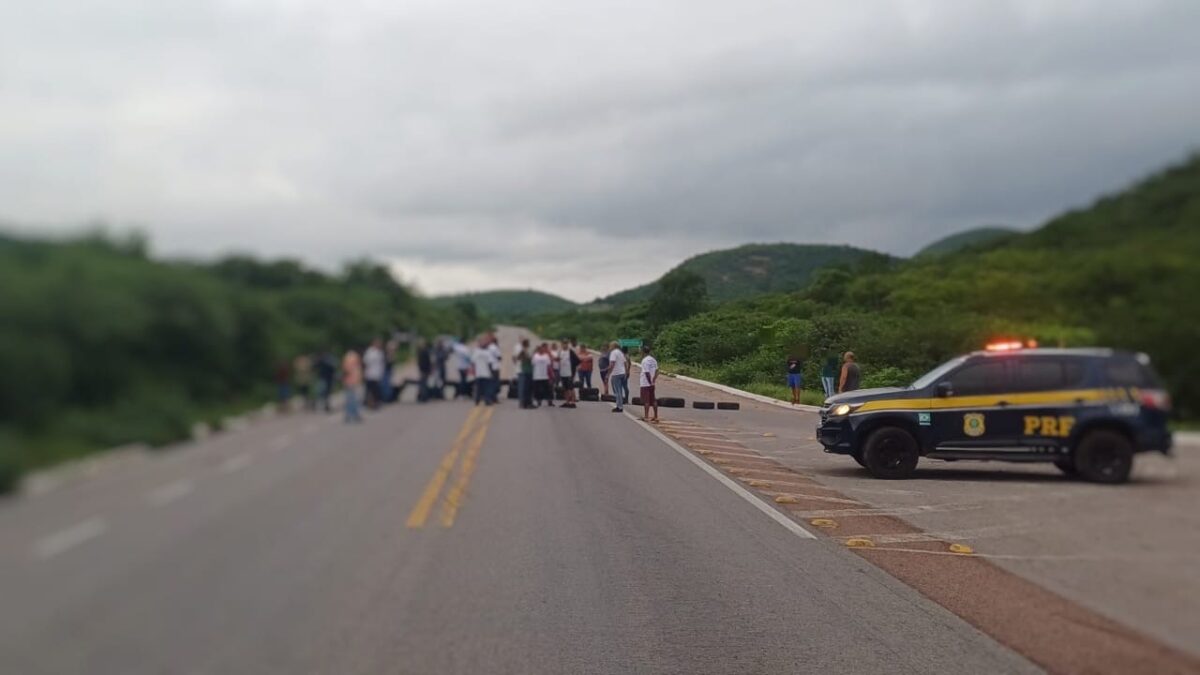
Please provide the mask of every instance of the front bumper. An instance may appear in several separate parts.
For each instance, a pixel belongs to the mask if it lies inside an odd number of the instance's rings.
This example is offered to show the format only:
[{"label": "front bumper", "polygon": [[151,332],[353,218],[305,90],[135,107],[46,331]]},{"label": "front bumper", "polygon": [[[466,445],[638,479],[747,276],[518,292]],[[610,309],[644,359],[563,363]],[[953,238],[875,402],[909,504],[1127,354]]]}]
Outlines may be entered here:
[{"label": "front bumper", "polygon": [[816,438],[822,445],[826,453],[841,454],[852,454],[854,447],[853,431],[848,420],[844,419],[836,420],[823,419],[816,428]]}]

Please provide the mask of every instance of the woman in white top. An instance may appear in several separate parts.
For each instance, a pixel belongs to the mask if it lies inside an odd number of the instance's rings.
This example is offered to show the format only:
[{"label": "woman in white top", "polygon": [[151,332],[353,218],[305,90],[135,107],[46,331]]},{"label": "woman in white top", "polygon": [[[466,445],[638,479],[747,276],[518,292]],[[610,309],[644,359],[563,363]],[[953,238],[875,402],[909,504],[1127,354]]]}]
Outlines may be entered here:
[{"label": "woman in white top", "polygon": [[531,360],[532,364],[533,394],[536,405],[540,406],[544,399],[550,407],[554,407],[550,381],[551,359],[546,345],[542,344],[538,347]]}]

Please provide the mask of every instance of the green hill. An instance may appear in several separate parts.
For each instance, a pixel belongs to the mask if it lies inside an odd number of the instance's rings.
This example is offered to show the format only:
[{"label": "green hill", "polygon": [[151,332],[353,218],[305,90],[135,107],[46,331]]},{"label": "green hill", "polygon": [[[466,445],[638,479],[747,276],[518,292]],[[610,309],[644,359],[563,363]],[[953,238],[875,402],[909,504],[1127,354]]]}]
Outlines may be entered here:
[{"label": "green hill", "polygon": [[450,305],[464,300],[474,303],[481,312],[495,319],[505,320],[539,313],[563,311],[576,307],[576,303],[552,294],[530,289],[528,290],[498,290],[433,297],[433,304],[440,306]]},{"label": "green hill", "polygon": [[823,272],[815,283],[800,293],[766,296],[729,304],[665,327],[657,337],[661,359],[692,365],[708,376],[738,386],[776,383],[779,354],[785,350],[810,355],[807,381],[814,382],[819,357],[851,348],[858,355],[867,386],[901,384],[953,354],[976,349],[994,337],[1034,338],[1044,345],[1081,346],[1100,345],[1149,353],[1174,397],[1176,414],[1186,419],[1200,419],[1200,264],[1200,154],[1116,194],[1101,198],[1088,207],[1067,212],[1032,232],[1014,235],[985,248],[967,248],[954,255],[922,256],[873,273]]},{"label": "green hill", "polygon": [[[885,265],[892,259],[882,254],[849,246],[811,245],[784,243],[769,244],[747,244],[736,248],[713,251],[689,258],[672,270],[685,269],[701,275],[706,281],[709,298],[716,303],[766,294],[795,291],[807,285],[816,271],[824,267],[870,263]],[[601,298],[596,304],[621,306],[649,299],[656,289],[657,281]]]},{"label": "green hill", "polygon": [[1010,238],[1019,236],[1019,231],[1011,228],[995,226],[990,226],[971,229],[947,236],[928,245],[919,251],[915,257],[943,255],[951,253],[956,253],[969,249],[974,249],[996,244]]}]

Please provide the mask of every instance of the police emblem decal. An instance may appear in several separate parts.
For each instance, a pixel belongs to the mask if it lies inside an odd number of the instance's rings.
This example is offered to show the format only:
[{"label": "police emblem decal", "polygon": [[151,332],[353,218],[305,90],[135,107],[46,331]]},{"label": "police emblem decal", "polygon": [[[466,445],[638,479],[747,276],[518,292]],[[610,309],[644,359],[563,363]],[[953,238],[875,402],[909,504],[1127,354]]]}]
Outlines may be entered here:
[{"label": "police emblem decal", "polygon": [[985,432],[985,422],[984,415],[980,413],[969,413],[964,415],[963,422],[963,429],[965,434],[970,437],[977,437],[982,436]]}]

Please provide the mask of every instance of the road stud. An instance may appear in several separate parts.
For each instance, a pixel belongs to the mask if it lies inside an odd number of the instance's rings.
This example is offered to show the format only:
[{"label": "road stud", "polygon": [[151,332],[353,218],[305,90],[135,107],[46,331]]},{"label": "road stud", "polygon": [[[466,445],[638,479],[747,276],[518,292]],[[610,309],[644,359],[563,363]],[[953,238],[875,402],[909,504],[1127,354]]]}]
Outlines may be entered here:
[{"label": "road stud", "polygon": [[859,548],[871,548],[875,546],[872,540],[865,538],[850,538],[845,543],[846,547]]},{"label": "road stud", "polygon": [[953,553],[966,555],[975,553],[974,552],[973,548],[967,545],[958,543],[954,543],[949,545],[949,551]]},{"label": "road stud", "polygon": [[757,488],[769,488],[773,486],[769,481],[757,480],[749,480],[748,483],[749,486]]},{"label": "road stud", "polygon": [[810,521],[810,524],[816,527],[827,529],[833,529],[838,526],[835,520],[824,518],[817,518]]},{"label": "road stud", "polygon": [[775,503],[782,504],[796,504],[800,502],[795,496],[789,495],[782,495],[778,496],[774,499]]}]

